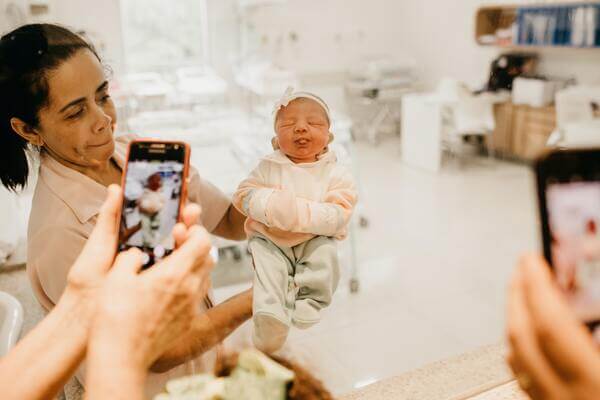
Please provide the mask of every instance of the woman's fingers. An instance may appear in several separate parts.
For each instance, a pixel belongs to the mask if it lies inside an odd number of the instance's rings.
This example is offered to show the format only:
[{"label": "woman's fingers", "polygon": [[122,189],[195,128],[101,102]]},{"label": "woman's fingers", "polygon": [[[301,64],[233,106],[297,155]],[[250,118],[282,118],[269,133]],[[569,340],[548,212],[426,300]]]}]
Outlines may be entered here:
[{"label": "woman's fingers", "polygon": [[208,232],[202,227],[198,225],[193,225],[185,234],[186,237],[182,245],[171,254],[145,273],[151,276],[157,275],[186,276],[190,273],[195,272],[202,268],[209,270],[214,263],[209,255],[211,244]]},{"label": "woman's fingers", "polygon": [[173,238],[175,243],[175,247],[176,249],[180,247],[185,241],[187,238],[187,230],[186,226],[182,223],[180,222],[175,225],[172,231]]},{"label": "woman's fingers", "polygon": [[201,208],[198,204],[192,203],[188,203],[183,209],[181,214],[184,225],[188,228],[192,226],[200,223],[201,212],[202,212]]},{"label": "woman's fingers", "polygon": [[[110,185],[108,188],[108,195],[100,210],[96,225],[93,230],[74,266],[71,270],[75,273],[85,273],[93,271],[98,272],[103,272],[109,269],[117,249],[117,243],[119,228],[121,201],[121,188],[117,185]],[[76,267],[81,264],[80,268]]]},{"label": "woman's fingers", "polygon": [[177,223],[173,229],[172,233],[175,243],[175,248],[178,248],[184,243],[188,236],[188,229],[193,226],[198,224],[200,220],[201,210],[200,206],[194,203],[189,203],[183,208],[181,215],[181,222]]},{"label": "woman's fingers", "polygon": [[139,249],[135,248],[131,248],[126,251],[122,252],[118,254],[113,265],[111,273],[122,276],[127,275],[136,275],[141,269],[143,265],[143,253]]},{"label": "woman's fingers", "polygon": [[509,290],[507,314],[507,334],[511,350],[510,364],[522,388],[533,398],[549,398],[560,389],[559,382],[540,350],[524,296],[524,276],[523,272],[524,264],[529,261],[523,258],[514,276]]},{"label": "woman's fingers", "polygon": [[120,186],[112,184],[107,188],[107,198],[101,207],[95,227],[90,237],[90,240],[103,240],[105,245],[107,241],[116,242],[118,234],[122,198],[121,194],[122,192]]},{"label": "woman's fingers", "polygon": [[565,379],[579,378],[586,375],[589,369],[600,369],[600,356],[591,336],[581,322],[576,319],[554,282],[549,267],[541,257],[530,257],[523,267],[525,298],[540,346],[556,372]]},{"label": "woman's fingers", "polygon": [[188,230],[188,237],[179,249],[171,255],[171,261],[176,265],[183,270],[191,271],[195,271],[203,267],[204,268],[209,269],[213,266],[213,262],[210,256],[211,242],[207,231],[201,226],[195,225]]}]

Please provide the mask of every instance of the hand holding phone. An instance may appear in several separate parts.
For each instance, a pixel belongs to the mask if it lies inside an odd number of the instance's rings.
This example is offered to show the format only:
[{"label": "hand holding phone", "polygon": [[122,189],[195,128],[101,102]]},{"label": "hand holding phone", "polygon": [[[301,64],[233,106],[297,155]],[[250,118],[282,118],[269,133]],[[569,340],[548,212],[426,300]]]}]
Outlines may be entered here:
[{"label": "hand holding phone", "polygon": [[123,175],[123,202],[121,216],[119,252],[135,246],[145,254],[144,268],[149,267],[172,252],[174,248],[174,241],[171,234],[172,229],[180,219],[180,215],[186,196],[186,183],[189,166],[190,149],[187,144],[180,142],[137,140],[130,143],[127,160]]},{"label": "hand holding phone", "polygon": [[600,150],[581,149],[577,150],[563,150],[552,152],[538,160],[535,167],[536,173],[542,233],[545,257],[552,266],[558,285],[579,318],[594,331],[600,326]]}]

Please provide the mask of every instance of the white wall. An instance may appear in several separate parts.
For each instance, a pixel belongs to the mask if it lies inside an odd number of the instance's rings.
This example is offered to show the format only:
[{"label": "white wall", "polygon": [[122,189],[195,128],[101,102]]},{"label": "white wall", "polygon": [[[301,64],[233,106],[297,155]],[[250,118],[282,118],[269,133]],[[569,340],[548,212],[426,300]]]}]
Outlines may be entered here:
[{"label": "white wall", "polygon": [[234,1],[230,0],[207,0],[209,30],[210,34],[210,60],[212,65],[220,74],[226,78],[231,78],[232,69],[232,65],[238,62],[239,46],[239,19],[237,13],[237,8]]},{"label": "white wall", "polygon": [[[253,11],[250,18],[252,30],[261,53],[271,57],[282,66],[292,68],[303,74],[342,72],[365,57],[389,54],[398,59],[413,58],[417,61],[422,79],[431,87],[444,76],[456,77],[476,87],[486,81],[490,62],[501,50],[477,46],[474,40],[474,18],[477,7],[487,3],[532,3],[526,0],[290,0],[283,5],[274,5]],[[105,58],[117,72],[123,67],[122,33],[119,0],[49,0],[52,20],[79,29],[84,29],[97,36],[105,45]],[[240,24],[235,0],[208,0],[212,36],[211,41],[211,58],[222,73],[230,70],[239,52],[240,45],[238,35]],[[570,77],[574,76],[582,83],[600,83],[600,50],[558,49],[542,50],[541,72],[551,75]],[[292,34],[296,34],[297,40],[290,39]]]},{"label": "white wall", "polygon": [[[257,36],[263,38],[262,50],[273,55],[276,61],[283,66],[295,69],[302,73],[342,71],[362,57],[387,53],[398,58],[412,57],[418,62],[420,76],[428,86],[433,86],[443,77],[448,76],[463,80],[472,86],[481,86],[487,79],[490,63],[500,52],[499,48],[478,46],[474,39],[475,14],[478,7],[485,4],[512,3],[533,3],[527,0],[370,0],[290,0],[284,5],[275,5],[253,12],[252,19]],[[540,52],[542,58],[540,72],[554,76],[573,77],[584,83],[600,83],[600,50],[560,49],[547,49]],[[288,38],[292,31],[299,35],[296,43]]]},{"label": "white wall", "polygon": [[[476,85],[484,81],[487,75],[490,61],[500,53],[499,49],[479,46],[475,43],[474,36],[475,14],[478,7],[485,4],[514,3],[541,3],[524,0],[491,1],[477,0],[446,1],[442,0],[407,0],[402,2],[406,6],[403,21],[402,45],[422,63],[425,76],[429,83],[437,82],[441,77],[450,76],[463,80],[472,85]],[[541,56],[540,73],[561,77],[576,77],[581,83],[600,83],[600,50],[568,49],[544,49],[538,52]]]},{"label": "white wall", "polygon": [[[266,54],[272,56],[276,63],[306,74],[342,71],[365,55],[380,55],[391,51],[399,57],[403,50],[397,45],[398,21],[401,1],[386,0],[290,0],[282,5],[274,5],[253,11],[250,15],[255,35],[261,43],[260,50]],[[296,40],[292,40],[292,35],[296,36]]]},{"label": "white wall", "polygon": [[103,49],[97,49],[102,53],[103,61],[111,66],[117,73],[123,70],[124,60],[122,37],[120,5],[118,0],[49,0],[50,12],[49,21],[66,25],[76,30],[84,30],[89,33],[94,42],[102,44]]}]

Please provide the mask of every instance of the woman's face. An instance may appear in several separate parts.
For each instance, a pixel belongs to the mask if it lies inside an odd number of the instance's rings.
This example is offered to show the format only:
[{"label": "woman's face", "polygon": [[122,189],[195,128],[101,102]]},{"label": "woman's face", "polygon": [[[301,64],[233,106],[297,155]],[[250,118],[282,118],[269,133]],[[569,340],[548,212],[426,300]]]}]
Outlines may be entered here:
[{"label": "woman's face", "polygon": [[92,167],[104,164],[110,159],[114,150],[113,132],[116,124],[116,110],[108,91],[108,85],[102,65],[92,52],[84,48],[49,74],[47,78],[49,89],[49,105],[39,111],[39,126],[37,131],[43,142],[43,147],[54,157],[82,167]]}]

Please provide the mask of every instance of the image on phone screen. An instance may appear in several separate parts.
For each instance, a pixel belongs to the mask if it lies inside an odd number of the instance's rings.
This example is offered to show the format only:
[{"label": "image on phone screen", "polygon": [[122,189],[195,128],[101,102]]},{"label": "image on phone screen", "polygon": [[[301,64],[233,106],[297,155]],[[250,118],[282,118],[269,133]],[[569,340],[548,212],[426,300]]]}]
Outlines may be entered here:
[{"label": "image on phone screen", "polygon": [[174,241],[171,233],[178,219],[182,188],[184,164],[183,160],[161,159],[145,159],[145,154],[140,154],[138,159],[135,153],[131,151],[125,179],[123,208],[122,208],[119,250],[125,250],[131,247],[137,247],[145,253],[145,266],[150,266],[171,253],[174,248]]},{"label": "image on phone screen", "polygon": [[597,328],[600,321],[600,181],[579,181],[549,183],[546,187],[546,198],[550,236],[550,249],[552,262],[558,285],[564,293],[580,319],[590,327],[594,329],[594,336],[598,339],[600,333]]}]

